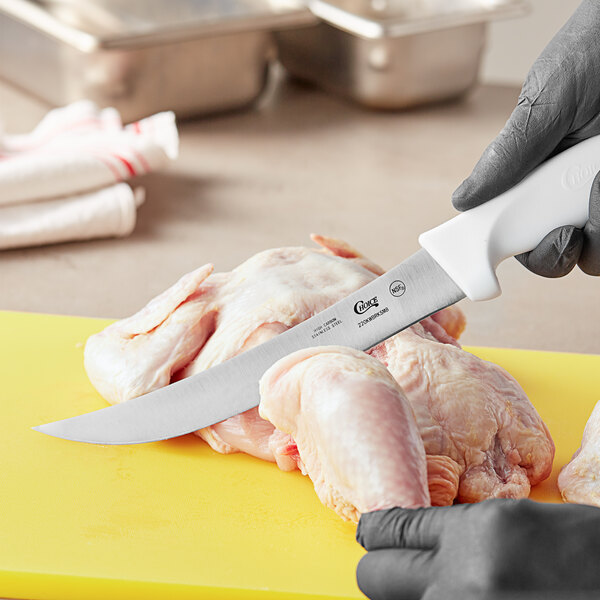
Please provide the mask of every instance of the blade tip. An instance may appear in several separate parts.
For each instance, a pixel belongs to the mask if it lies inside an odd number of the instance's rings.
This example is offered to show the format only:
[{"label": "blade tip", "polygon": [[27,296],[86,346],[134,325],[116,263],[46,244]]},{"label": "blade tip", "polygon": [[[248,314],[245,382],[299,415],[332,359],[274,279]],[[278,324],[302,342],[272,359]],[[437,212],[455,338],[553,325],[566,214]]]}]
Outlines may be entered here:
[{"label": "blade tip", "polygon": [[61,432],[57,431],[56,423],[47,423],[32,427],[30,428],[33,430],[41,433],[51,437],[63,439],[71,439],[67,437]]},{"label": "blade tip", "polygon": [[31,427],[32,430],[48,435],[52,436],[53,434],[48,431],[50,425],[53,425],[51,424],[43,424]]}]

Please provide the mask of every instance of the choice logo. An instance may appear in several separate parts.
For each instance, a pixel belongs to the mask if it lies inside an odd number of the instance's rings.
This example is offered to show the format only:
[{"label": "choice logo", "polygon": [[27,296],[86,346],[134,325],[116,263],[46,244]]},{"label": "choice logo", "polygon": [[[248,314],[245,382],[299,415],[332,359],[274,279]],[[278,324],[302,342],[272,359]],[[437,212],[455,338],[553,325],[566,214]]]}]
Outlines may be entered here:
[{"label": "choice logo", "polygon": [[378,307],[379,305],[378,300],[376,296],[366,301],[360,300],[354,305],[354,309],[355,313],[359,314],[363,314],[371,308],[374,307]]},{"label": "choice logo", "polygon": [[395,280],[390,284],[389,289],[390,293],[394,296],[398,297],[403,295],[406,291],[406,287],[405,283],[400,280]]},{"label": "choice logo", "polygon": [[600,162],[596,162],[596,163],[584,165],[574,165],[570,167],[563,173],[562,182],[563,187],[568,190],[573,190],[581,188],[592,179],[593,179],[600,169]]}]

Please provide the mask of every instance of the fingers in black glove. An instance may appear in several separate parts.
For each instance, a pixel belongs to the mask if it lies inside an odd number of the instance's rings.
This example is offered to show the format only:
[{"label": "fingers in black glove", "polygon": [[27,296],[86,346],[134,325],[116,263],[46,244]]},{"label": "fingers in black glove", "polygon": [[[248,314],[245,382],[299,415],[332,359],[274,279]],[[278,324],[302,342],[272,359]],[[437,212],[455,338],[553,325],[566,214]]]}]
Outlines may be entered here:
[{"label": "fingers in black glove", "polygon": [[485,151],[470,175],[453,194],[453,205],[460,211],[468,210],[493,198],[514,186],[544,160],[584,139],[600,133],[600,37],[598,33],[600,25],[600,7],[596,1],[586,0],[578,8],[571,18],[549,43],[528,73],[516,107],[501,132]]},{"label": "fingers in black glove", "polygon": [[394,549],[375,550],[368,552],[360,561],[357,568],[357,580],[359,587],[364,594],[373,600],[420,600],[426,590],[430,577],[430,572],[433,552],[408,549]]},{"label": "fingers in black glove", "polygon": [[529,270],[541,276],[554,278],[566,275],[577,265],[588,275],[600,275],[600,173],[598,173],[592,183],[589,202],[589,219],[584,228],[580,229],[570,226],[566,226],[558,228],[549,233],[535,249],[530,252],[519,255],[515,257]]},{"label": "fingers in black glove", "polygon": [[[568,131],[568,123],[562,118],[557,119],[554,114],[557,110],[554,101],[540,101],[537,93],[526,91],[533,86],[530,75],[526,81],[517,105],[503,129],[484,151],[469,177],[452,194],[452,203],[457,210],[464,211],[484,203],[506,191],[518,183],[530,172],[548,158]],[[556,127],[550,130],[545,127],[549,123],[553,123]],[[539,83],[535,77],[535,84]]]},{"label": "fingers in black glove", "polygon": [[583,230],[583,247],[579,259],[578,264],[582,271],[589,275],[600,276],[600,173],[598,173],[593,182],[590,195],[589,214],[589,218]]},{"label": "fingers in black glove", "polygon": [[447,523],[449,507],[430,507],[413,509],[394,508],[366,513],[362,515],[357,528],[356,539],[367,551],[383,548],[433,549],[437,546],[444,524]]},{"label": "fingers in black glove", "polygon": [[517,260],[534,273],[541,276],[553,278],[565,276],[576,266],[583,248],[584,240],[583,231],[572,226],[564,226],[556,229],[549,233],[534,250],[516,256]]},{"label": "fingers in black glove", "polygon": [[591,506],[542,504],[526,500],[501,500],[495,499],[475,504],[415,509],[392,509],[362,514],[357,531],[357,539],[369,552],[361,560],[357,569],[357,580],[362,592],[375,600],[399,599],[404,600],[514,600],[520,592],[532,592],[531,600],[570,600],[580,597],[591,600],[600,599],[600,509]]},{"label": "fingers in black glove", "polygon": [[364,514],[361,518],[356,533],[357,541],[369,552],[360,561],[357,568],[357,581],[362,592],[373,600],[420,600],[431,577],[430,571],[433,556],[444,521],[445,508],[433,509],[429,508],[411,509],[393,508]]},{"label": "fingers in black glove", "polygon": [[[357,582],[362,592],[373,600],[420,600],[432,578],[431,567],[444,525],[453,517],[448,513],[449,507],[431,508],[407,509],[395,508],[367,513],[361,516],[356,535],[357,541],[369,552],[360,561],[357,568]],[[459,510],[463,507],[455,507],[455,514]]]},{"label": "fingers in black glove", "polygon": [[[473,208],[499,195],[514,186],[546,159],[592,136],[600,134],[600,3],[596,0],[584,0],[566,24],[549,43],[528,73],[516,107],[502,130],[484,152],[470,175],[454,192],[452,200],[455,208],[462,211]],[[581,233],[572,227],[558,229],[547,236],[537,249],[518,258],[531,271],[547,277],[559,277],[569,273],[577,263],[586,274],[600,275],[600,217],[598,184],[595,180],[590,201],[590,220]],[[595,217],[591,213],[595,202]]]}]

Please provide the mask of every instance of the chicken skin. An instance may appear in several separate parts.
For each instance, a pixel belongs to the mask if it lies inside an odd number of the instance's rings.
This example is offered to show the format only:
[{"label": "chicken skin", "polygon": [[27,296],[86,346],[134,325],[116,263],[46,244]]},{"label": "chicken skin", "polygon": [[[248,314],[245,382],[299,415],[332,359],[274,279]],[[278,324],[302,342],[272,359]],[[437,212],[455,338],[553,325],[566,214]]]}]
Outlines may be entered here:
[{"label": "chicken skin", "polygon": [[524,498],[529,495],[530,487],[550,476],[554,454],[554,445],[547,427],[517,382],[502,368],[462,350],[456,341],[437,323],[422,322],[402,331],[371,350],[371,354],[384,364],[400,385],[412,406],[427,455],[432,505],[449,505],[456,499],[460,502],[476,502],[489,498]]},{"label": "chicken skin", "polygon": [[298,351],[278,361],[263,376],[260,383],[260,416],[272,423],[280,434],[272,437],[271,446],[278,463],[287,471],[291,465],[282,463],[281,457],[292,461],[304,474],[308,474],[322,503],[331,508],[344,519],[357,522],[361,513],[397,506],[412,508],[430,506],[425,453],[412,411],[401,389],[381,363],[364,352],[339,346],[323,346]]},{"label": "chicken skin", "polygon": [[558,478],[558,485],[563,499],[567,502],[600,506],[600,401],[595,406],[585,427],[580,448],[576,451],[569,463],[562,468]]}]

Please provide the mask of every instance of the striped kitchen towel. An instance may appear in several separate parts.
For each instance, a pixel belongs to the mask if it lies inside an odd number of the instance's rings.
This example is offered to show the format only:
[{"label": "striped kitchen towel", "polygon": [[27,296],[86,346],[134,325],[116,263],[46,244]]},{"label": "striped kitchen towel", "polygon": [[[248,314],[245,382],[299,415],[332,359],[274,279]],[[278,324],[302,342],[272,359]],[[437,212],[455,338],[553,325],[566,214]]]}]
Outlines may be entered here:
[{"label": "striped kitchen towel", "polygon": [[163,112],[123,127],[118,111],[111,108],[99,109],[90,101],[80,101],[65,107],[50,111],[31,133],[23,135],[0,135],[0,249],[96,237],[129,235],[135,224],[136,208],[143,200],[143,190],[132,190],[124,181],[163,167],[178,155],[178,134],[173,112]]}]

